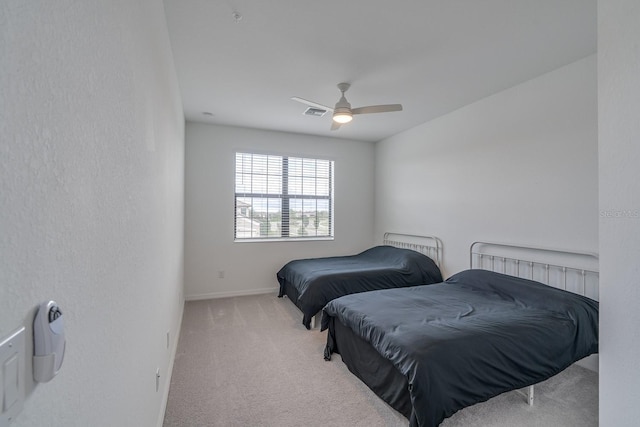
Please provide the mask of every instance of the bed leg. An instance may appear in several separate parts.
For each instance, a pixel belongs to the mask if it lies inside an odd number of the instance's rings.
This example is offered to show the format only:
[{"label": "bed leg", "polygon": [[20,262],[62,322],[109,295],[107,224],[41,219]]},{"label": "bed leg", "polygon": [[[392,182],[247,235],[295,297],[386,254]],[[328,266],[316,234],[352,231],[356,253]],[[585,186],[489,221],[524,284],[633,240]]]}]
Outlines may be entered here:
[{"label": "bed leg", "polygon": [[516,390],[517,393],[525,397],[526,400],[529,406],[533,406],[534,400],[534,385],[533,385],[528,386],[528,387]]},{"label": "bed leg", "polygon": [[320,311],[320,312],[312,317],[310,323],[311,329],[315,329],[317,325],[319,327],[321,323],[321,319],[322,311]]},{"label": "bed leg", "polygon": [[527,388],[527,401],[529,405],[529,406],[533,406],[534,400],[534,387],[535,386],[531,385]]}]

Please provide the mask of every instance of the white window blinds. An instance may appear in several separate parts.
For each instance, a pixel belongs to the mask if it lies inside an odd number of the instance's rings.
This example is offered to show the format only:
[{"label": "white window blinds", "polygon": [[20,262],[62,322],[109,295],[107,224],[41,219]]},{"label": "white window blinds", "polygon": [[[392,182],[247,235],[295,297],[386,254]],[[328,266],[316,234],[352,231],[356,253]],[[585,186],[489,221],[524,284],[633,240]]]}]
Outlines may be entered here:
[{"label": "white window blinds", "polygon": [[320,238],[333,237],[333,161],[318,159],[237,152],[236,156],[235,197],[235,239],[273,239]]}]

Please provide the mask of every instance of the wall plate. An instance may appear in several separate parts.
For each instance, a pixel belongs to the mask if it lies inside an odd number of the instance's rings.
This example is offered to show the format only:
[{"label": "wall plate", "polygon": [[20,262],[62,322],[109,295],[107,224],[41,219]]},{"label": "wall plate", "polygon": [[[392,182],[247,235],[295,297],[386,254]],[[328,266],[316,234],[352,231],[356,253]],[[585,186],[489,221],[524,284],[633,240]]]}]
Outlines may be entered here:
[{"label": "wall plate", "polygon": [[25,339],[24,334],[26,328],[22,327],[0,342],[0,427],[7,427],[20,412],[24,404],[24,391],[25,383],[24,374],[25,352]]}]

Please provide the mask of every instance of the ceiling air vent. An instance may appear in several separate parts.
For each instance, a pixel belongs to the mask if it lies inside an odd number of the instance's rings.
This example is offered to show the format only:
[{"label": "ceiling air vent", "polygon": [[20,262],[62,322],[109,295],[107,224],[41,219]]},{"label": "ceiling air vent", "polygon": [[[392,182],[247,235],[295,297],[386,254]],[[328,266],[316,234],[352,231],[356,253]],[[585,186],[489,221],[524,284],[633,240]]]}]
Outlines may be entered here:
[{"label": "ceiling air vent", "polygon": [[312,107],[308,107],[304,112],[304,115],[321,117],[328,111],[326,110]]}]

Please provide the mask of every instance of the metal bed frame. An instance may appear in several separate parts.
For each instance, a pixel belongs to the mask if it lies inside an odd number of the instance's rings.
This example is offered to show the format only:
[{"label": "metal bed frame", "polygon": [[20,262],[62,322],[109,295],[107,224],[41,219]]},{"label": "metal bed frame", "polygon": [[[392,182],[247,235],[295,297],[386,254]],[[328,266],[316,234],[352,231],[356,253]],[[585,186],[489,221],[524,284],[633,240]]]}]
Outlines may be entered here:
[{"label": "metal bed frame", "polygon": [[[478,268],[537,281],[549,286],[558,288],[597,300],[599,284],[598,255],[594,253],[500,243],[476,241],[470,245],[470,268]],[[533,405],[534,399],[534,385],[530,385],[523,393],[529,405]]]},{"label": "metal bed frame", "polygon": [[383,238],[383,244],[405,249],[413,250],[429,257],[435,262],[438,267],[441,267],[442,255],[442,242],[438,237],[426,235],[428,236],[399,233],[385,232]]}]

